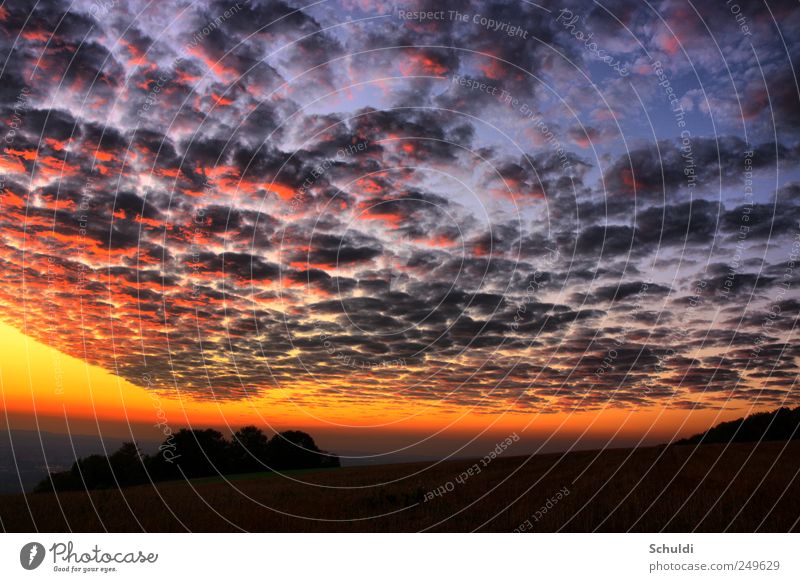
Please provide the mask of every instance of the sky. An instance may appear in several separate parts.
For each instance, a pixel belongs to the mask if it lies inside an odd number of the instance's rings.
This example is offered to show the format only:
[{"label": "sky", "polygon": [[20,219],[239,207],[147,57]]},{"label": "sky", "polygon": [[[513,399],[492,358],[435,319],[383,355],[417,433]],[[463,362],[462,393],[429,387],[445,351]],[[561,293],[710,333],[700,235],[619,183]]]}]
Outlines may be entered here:
[{"label": "sky", "polygon": [[326,447],[368,456],[395,453],[442,456],[518,431],[545,449],[662,442],[753,411],[797,405],[797,331],[800,242],[800,88],[796,75],[800,10],[794,1],[692,3],[684,0],[591,2],[463,1],[178,2],[48,1],[0,3],[0,112],[3,146],[0,168],[0,367],[4,424],[10,427],[157,437],[166,426],[302,428],[321,436]]}]

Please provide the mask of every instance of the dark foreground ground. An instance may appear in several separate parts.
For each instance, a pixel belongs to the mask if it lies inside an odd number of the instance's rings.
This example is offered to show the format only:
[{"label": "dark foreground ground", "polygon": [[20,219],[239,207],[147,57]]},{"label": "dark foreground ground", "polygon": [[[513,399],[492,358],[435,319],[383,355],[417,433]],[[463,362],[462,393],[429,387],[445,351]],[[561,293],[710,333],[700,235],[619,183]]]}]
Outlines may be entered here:
[{"label": "dark foreground ground", "polygon": [[[471,476],[466,472],[476,460],[361,467],[295,473],[285,477],[274,475],[241,475],[228,482],[211,479],[94,492],[0,496],[0,520],[5,531],[242,531],[512,531],[519,528],[535,531],[741,531],[798,532],[800,513],[800,442],[756,444],[706,445],[550,455],[498,458]],[[446,490],[440,497],[427,493],[438,488]]]}]

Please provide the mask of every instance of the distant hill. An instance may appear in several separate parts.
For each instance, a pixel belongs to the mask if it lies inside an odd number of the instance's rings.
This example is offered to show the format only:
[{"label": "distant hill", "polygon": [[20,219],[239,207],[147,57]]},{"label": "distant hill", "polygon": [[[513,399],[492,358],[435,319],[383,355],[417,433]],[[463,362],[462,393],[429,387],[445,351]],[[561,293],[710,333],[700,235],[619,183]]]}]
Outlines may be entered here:
[{"label": "distant hill", "polygon": [[707,444],[720,444],[734,442],[783,441],[796,440],[800,439],[800,407],[793,409],[784,407],[770,412],[757,413],[735,420],[721,423],[703,433],[672,443],[678,445]]},{"label": "distant hill", "polygon": [[[20,493],[29,490],[50,472],[68,469],[79,457],[95,453],[114,450],[123,444],[123,439],[101,437],[97,435],[74,434],[70,435],[41,431],[34,431],[11,429],[0,429],[0,493]],[[155,450],[159,443],[147,441],[142,443],[146,448]]]}]

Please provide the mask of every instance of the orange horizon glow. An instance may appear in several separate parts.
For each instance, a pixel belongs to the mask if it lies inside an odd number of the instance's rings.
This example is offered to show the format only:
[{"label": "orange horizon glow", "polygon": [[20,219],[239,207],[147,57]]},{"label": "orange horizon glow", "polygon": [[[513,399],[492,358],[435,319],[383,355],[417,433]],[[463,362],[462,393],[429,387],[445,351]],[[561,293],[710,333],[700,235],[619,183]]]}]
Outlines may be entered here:
[{"label": "orange horizon glow", "polygon": [[148,390],[99,367],[65,354],[27,336],[9,325],[0,322],[0,341],[6,348],[0,357],[0,393],[6,419],[15,418],[15,426],[22,417],[30,420],[24,428],[32,428],[49,419],[65,419],[69,424],[86,428],[94,424],[115,425],[117,434],[129,433],[133,426],[152,428],[153,439],[158,437],[159,419],[165,419],[173,431],[181,427],[229,427],[235,429],[249,424],[281,430],[299,428],[361,437],[367,435],[406,435],[410,438],[438,433],[470,439],[481,433],[488,439],[515,432],[540,442],[556,434],[562,441],[579,437],[589,427],[586,436],[597,441],[615,437],[634,441],[650,432],[643,444],[668,441],[675,437],[700,432],[717,422],[741,416],[741,411],[681,410],[663,410],[653,407],[636,411],[618,408],[572,413],[528,413],[420,412],[412,405],[406,410],[379,402],[369,405],[343,404],[335,410],[303,403],[302,408],[273,395],[241,400],[203,400],[161,390]]}]

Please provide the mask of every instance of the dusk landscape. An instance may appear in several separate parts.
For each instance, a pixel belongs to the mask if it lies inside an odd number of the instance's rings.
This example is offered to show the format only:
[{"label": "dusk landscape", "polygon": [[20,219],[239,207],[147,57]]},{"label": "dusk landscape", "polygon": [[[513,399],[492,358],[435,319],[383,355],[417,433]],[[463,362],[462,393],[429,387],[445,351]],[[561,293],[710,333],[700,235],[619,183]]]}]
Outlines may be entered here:
[{"label": "dusk landscape", "polygon": [[800,530],[800,398],[798,391],[800,268],[800,12],[797,1],[611,1],[441,0],[210,1],[14,0],[0,3],[0,512],[0,530],[8,532],[795,532]]}]

